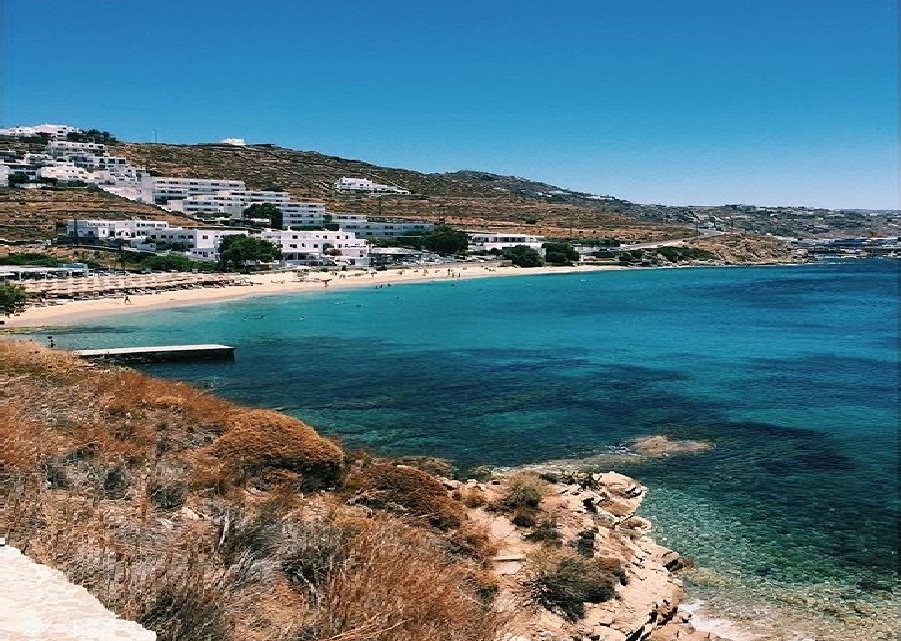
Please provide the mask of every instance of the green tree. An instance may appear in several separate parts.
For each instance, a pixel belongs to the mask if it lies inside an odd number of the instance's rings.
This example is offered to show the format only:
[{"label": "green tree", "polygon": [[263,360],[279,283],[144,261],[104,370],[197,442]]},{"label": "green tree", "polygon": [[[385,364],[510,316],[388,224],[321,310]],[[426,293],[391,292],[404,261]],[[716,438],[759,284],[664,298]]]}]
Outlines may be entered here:
[{"label": "green tree", "polygon": [[462,231],[456,230],[449,226],[445,225],[440,225],[435,228],[433,232],[425,236],[423,240],[424,247],[430,251],[443,255],[448,255],[461,254],[466,252],[468,245],[468,237],[466,233]]},{"label": "green tree", "polygon": [[144,256],[138,265],[141,269],[150,270],[178,271],[183,272],[195,271],[204,272],[213,271],[215,264],[211,262],[190,260],[187,256],[172,255],[162,256],[160,255]]},{"label": "green tree", "polygon": [[543,265],[544,261],[538,251],[525,245],[518,245],[511,248],[506,249],[502,252],[504,257],[512,261],[513,265],[526,268],[533,267],[538,267]]},{"label": "green tree", "polygon": [[259,237],[239,235],[231,235],[223,238],[219,247],[220,265],[223,269],[231,268],[237,271],[244,269],[247,261],[258,261],[267,262],[279,259],[281,255],[281,249],[276,245]]},{"label": "green tree", "polygon": [[8,186],[13,187],[22,184],[28,183],[30,180],[26,174],[20,172],[17,172],[9,174],[8,179]]},{"label": "green tree", "polygon": [[542,244],[546,251],[545,256],[547,263],[554,265],[569,265],[578,261],[580,257],[578,252],[574,249],[570,243],[566,242],[549,242]]},{"label": "green tree", "polygon": [[247,207],[243,212],[243,217],[245,220],[250,219],[258,219],[262,218],[269,219],[270,227],[274,229],[283,229],[283,215],[281,210],[275,205],[271,203],[255,203]]},{"label": "green tree", "polygon": [[27,295],[26,291],[24,287],[7,282],[2,282],[0,285],[0,310],[6,317],[24,310]]}]

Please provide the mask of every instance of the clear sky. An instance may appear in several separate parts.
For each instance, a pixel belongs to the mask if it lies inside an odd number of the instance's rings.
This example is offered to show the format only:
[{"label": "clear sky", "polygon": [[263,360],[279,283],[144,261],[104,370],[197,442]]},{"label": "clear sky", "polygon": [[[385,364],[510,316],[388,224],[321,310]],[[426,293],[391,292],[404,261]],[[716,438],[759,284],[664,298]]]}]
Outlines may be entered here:
[{"label": "clear sky", "polygon": [[896,0],[337,0],[91,0],[3,0],[2,125],[49,122],[107,129],[124,139],[179,143],[206,142],[235,137],[429,172],[474,169],[531,177],[562,186],[644,202],[683,204],[755,203],[878,208],[899,208],[898,105],[898,10]]}]

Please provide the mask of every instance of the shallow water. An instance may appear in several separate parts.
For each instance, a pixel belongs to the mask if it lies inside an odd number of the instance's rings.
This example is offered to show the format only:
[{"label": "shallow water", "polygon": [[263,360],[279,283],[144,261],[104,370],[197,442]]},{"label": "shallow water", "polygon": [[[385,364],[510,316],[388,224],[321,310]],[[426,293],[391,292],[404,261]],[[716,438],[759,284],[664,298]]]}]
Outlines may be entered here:
[{"label": "shallow water", "polygon": [[856,261],[834,265],[656,270],[488,279],[273,297],[115,317],[85,327],[53,332],[59,346],[85,347],[218,342],[237,346],[236,363],[152,366],[154,374],[203,382],[225,396],[254,405],[282,408],[350,444],[386,452],[446,456],[463,465],[506,465],[596,454],[638,435],[662,434],[716,443],[716,449],[701,454],[640,461],[620,468],[652,488],[643,512],[655,521],[658,539],[694,559],[699,569],[687,576],[712,613],[743,618],[736,606],[752,604],[763,612],[750,623],[795,621],[778,638],[848,638],[848,630],[890,622],[884,609],[898,583],[898,261]]}]

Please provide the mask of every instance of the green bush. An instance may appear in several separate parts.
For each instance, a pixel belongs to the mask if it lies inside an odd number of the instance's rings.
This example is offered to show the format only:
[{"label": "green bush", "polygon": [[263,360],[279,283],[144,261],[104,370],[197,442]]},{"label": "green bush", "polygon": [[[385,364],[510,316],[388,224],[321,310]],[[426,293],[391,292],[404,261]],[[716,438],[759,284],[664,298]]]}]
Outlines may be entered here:
[{"label": "green bush", "polygon": [[539,252],[525,245],[517,245],[517,246],[503,250],[503,257],[510,260],[516,266],[526,268],[535,267],[539,267],[543,265],[544,261]]}]

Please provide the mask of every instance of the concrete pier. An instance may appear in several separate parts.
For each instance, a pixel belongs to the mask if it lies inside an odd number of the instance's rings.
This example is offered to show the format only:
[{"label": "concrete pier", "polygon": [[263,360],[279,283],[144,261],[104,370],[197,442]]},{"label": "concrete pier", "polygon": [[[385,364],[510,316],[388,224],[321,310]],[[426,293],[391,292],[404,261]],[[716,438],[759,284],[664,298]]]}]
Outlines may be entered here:
[{"label": "concrete pier", "polygon": [[230,346],[215,344],[198,344],[193,345],[153,346],[81,350],[73,351],[75,355],[89,360],[122,363],[135,363],[191,361],[233,360],[235,348]]}]

